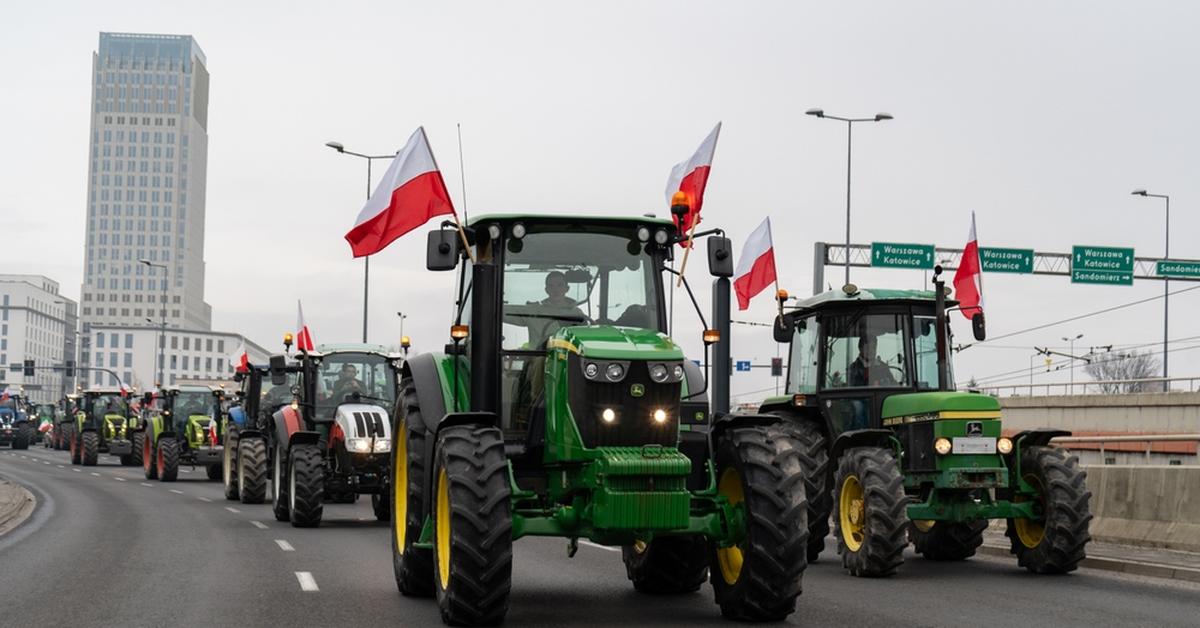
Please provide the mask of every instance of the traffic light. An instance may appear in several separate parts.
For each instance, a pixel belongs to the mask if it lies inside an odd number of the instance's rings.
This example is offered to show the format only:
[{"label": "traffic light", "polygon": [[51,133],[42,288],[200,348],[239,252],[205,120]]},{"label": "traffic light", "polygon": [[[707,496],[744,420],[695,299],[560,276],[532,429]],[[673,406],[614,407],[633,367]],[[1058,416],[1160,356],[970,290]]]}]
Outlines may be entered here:
[{"label": "traffic light", "polygon": [[782,358],[776,357],[771,359],[771,375],[774,377],[781,377],[783,374],[783,362]]},{"label": "traffic light", "polygon": [[73,360],[67,360],[65,363],[65,377],[70,378],[74,377],[75,363]]},{"label": "traffic light", "polygon": [[35,370],[35,364],[34,360],[30,359],[24,360],[24,365],[23,372],[25,377],[33,377]]}]

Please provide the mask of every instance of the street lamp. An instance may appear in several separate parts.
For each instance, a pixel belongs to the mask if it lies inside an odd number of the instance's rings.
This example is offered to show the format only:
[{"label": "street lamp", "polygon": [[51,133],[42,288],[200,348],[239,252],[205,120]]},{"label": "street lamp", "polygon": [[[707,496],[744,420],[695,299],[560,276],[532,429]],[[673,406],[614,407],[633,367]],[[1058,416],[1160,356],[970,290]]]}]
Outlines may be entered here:
[{"label": "street lamp", "polygon": [[[1168,336],[1169,314],[1169,279],[1164,275],[1163,279],[1164,291],[1164,314],[1163,337],[1163,353],[1162,357],[1163,367],[1163,392],[1169,391],[1168,372]],[[1164,199],[1166,212],[1165,219],[1165,227],[1164,262],[1169,258],[1169,247],[1170,203],[1169,195],[1165,195],[1148,193],[1145,189],[1137,189],[1130,193],[1137,196],[1159,198]]]},{"label": "street lamp", "polygon": [[[371,194],[371,166],[373,161],[379,159],[392,159],[396,155],[369,155],[347,150],[344,145],[336,141],[329,141],[324,145],[342,154],[349,155],[365,159],[367,164],[366,197],[369,201]],[[362,342],[367,343],[368,319],[369,275],[369,256],[364,256],[364,297]]]},{"label": "street lamp", "polygon": [[1080,333],[1072,338],[1070,337],[1063,337],[1062,340],[1069,343],[1070,348],[1069,351],[1071,359],[1070,376],[1070,389],[1072,395],[1073,393],[1075,360],[1079,359],[1074,354],[1073,346],[1075,341],[1082,338],[1084,334]]},{"label": "street lamp", "polygon": [[869,118],[847,118],[826,114],[823,109],[814,108],[806,111],[807,115],[839,121],[847,122],[847,172],[846,195],[846,239],[845,262],[845,284],[850,284],[850,220],[851,198],[851,155],[853,122],[879,122],[893,119],[892,115],[884,112],[880,112]]},{"label": "street lamp", "polygon": [[398,311],[397,314],[400,320],[400,336],[404,338],[404,331],[403,329],[404,325],[404,321],[408,316],[402,312]]},{"label": "street lamp", "polygon": [[[166,320],[165,319],[167,300],[168,269],[167,265],[155,263],[148,259],[142,258],[137,261],[151,268],[160,268],[163,272],[162,285],[160,330],[158,340],[159,349],[158,354],[158,368],[157,387],[161,387],[164,382],[164,374],[163,372],[165,360],[164,356]],[[151,319],[147,317],[147,322],[154,323]]]}]

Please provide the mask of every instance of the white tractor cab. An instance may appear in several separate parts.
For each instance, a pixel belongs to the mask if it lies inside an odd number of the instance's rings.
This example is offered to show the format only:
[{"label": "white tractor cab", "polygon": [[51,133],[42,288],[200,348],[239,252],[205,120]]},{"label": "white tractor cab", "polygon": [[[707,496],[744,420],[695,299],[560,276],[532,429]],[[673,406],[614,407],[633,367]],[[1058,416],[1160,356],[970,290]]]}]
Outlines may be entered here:
[{"label": "white tractor cab", "polygon": [[391,445],[392,413],[397,393],[397,375],[403,363],[403,354],[391,353],[384,345],[345,343],[317,346],[315,352],[301,352],[291,357],[276,354],[269,363],[272,385],[284,385],[294,373],[293,404],[283,406],[272,415],[272,427],[265,431],[271,440],[272,488],[275,517],[281,521],[290,520],[295,527],[319,526],[325,502],[354,503],[359,495],[370,494],[377,519],[388,520],[391,508],[387,498]]}]

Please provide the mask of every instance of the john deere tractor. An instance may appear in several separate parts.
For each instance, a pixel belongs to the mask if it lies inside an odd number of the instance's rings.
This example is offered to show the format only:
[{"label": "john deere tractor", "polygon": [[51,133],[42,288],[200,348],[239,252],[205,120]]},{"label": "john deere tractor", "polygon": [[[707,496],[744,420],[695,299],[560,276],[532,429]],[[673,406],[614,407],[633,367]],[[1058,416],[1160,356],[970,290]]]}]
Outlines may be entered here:
[{"label": "john deere tractor", "polygon": [[[456,310],[444,352],[420,354],[405,363],[393,450],[393,558],[397,587],[405,595],[436,596],[445,623],[486,624],[501,621],[509,606],[513,541],[530,535],[565,538],[572,556],[580,539],[621,548],[628,575],[639,592],[666,594],[696,591],[709,576],[722,614],[739,620],[777,620],[793,612],[801,586],[807,532],[803,474],[795,444],[774,416],[709,414],[704,377],[668,333],[666,282],[676,280],[668,265],[681,238],[673,222],[649,217],[621,218],[499,214],[477,218],[462,233],[446,224],[429,234],[427,268],[441,271],[458,270]],[[727,333],[731,256],[727,238],[709,237],[710,271],[720,277],[714,285],[716,329],[704,333],[714,343],[722,326]],[[715,409],[728,409],[728,349],[719,342],[712,381]]]},{"label": "john deere tractor", "polygon": [[17,392],[4,391],[0,396],[0,445],[8,444],[13,450],[27,449],[34,436],[35,430],[25,407],[24,399]]},{"label": "john deere tractor", "polygon": [[116,387],[93,387],[81,391],[74,420],[67,435],[72,464],[81,464],[85,466],[97,465],[100,452],[118,456],[122,466],[133,465],[131,433],[137,423],[130,410],[127,390]]},{"label": "john deere tractor", "polygon": [[239,388],[230,406],[226,423],[223,469],[226,498],[248,504],[262,503],[266,497],[270,457],[271,429],[274,413],[283,406],[291,404],[294,399],[292,388],[296,384],[297,368],[285,369],[283,384],[277,386],[272,383],[267,365],[251,365],[247,371],[234,374]]},{"label": "john deere tractor", "polygon": [[316,527],[321,523],[325,502],[352,503],[362,494],[371,495],[375,515],[380,521],[390,518],[388,491],[392,423],[389,413],[396,401],[397,373],[402,357],[379,345],[361,344],[320,345],[312,352],[301,351],[293,360],[283,355],[271,356],[270,365],[272,386],[285,387],[291,374],[295,373],[294,402],[275,411],[266,432],[271,450],[273,510],[278,521],[290,521],[294,527]]},{"label": "john deere tractor", "polygon": [[204,467],[209,480],[221,480],[223,451],[220,429],[223,391],[218,387],[188,385],[164,388],[155,393],[146,393],[143,402],[144,428],[138,440],[142,443],[143,466],[146,478],[169,482],[177,481],[179,466]]},{"label": "john deere tractor", "polygon": [[[951,336],[946,314],[957,303],[948,300],[935,268],[935,291],[860,289],[852,285],[803,300],[775,321],[775,339],[791,345],[786,395],[766,400],[760,410],[788,418],[802,449],[809,497],[810,561],[822,550],[831,514],[843,566],[854,576],[890,576],[901,566],[908,541],[926,559],[942,561],[964,560],[975,554],[990,519],[1005,519],[1012,550],[1020,565],[1035,573],[1072,572],[1083,558],[1089,538],[1089,492],[1076,458],[1050,444],[1051,439],[1069,432],[1040,428],[1006,436],[1002,430],[1000,406],[993,396],[955,391],[948,352]],[[986,337],[981,312],[971,317],[976,339]]]}]

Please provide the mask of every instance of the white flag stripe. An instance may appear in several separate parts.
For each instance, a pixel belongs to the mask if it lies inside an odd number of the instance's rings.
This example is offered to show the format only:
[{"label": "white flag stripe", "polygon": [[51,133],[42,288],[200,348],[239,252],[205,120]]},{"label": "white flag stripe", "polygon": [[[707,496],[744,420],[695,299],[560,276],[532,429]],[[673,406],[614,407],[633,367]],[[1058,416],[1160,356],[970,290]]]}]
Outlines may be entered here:
[{"label": "white flag stripe", "polygon": [[719,121],[702,143],[695,153],[686,161],[676,164],[671,170],[665,195],[669,206],[675,192],[679,191],[682,180],[691,172],[702,166],[711,166],[721,126]]},{"label": "white flag stripe", "polygon": [[393,191],[420,175],[437,170],[436,164],[427,142],[423,127],[419,127],[410,137],[404,147],[397,153],[376,189],[363,207],[355,222],[355,226],[361,225],[386,210],[391,203]]},{"label": "white flag stripe", "polygon": [[756,260],[772,248],[772,243],[769,217],[767,217],[749,236],[739,258],[734,277],[740,277],[749,273],[753,267]]}]

